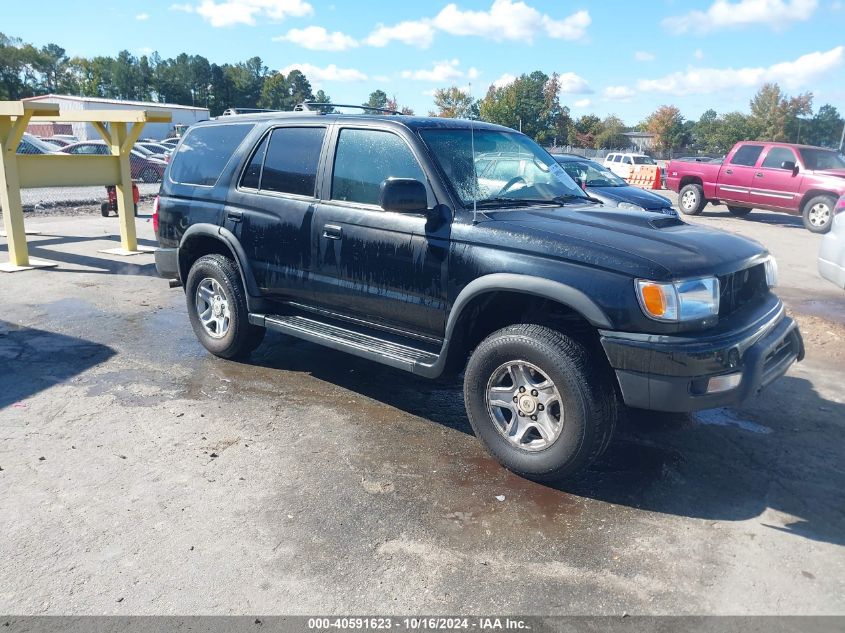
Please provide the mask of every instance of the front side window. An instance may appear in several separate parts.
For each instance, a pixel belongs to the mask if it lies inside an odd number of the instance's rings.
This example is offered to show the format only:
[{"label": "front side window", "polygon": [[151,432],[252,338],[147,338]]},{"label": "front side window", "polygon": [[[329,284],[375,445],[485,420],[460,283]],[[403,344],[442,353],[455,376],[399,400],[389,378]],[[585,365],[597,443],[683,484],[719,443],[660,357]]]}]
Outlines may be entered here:
[{"label": "front side window", "polygon": [[425,184],[427,180],[418,162],[405,141],[395,134],[379,130],[343,129],[340,133],[335,157],[332,184],[331,199],[371,205],[378,205],[381,184],[389,178],[413,178]]},{"label": "front side window", "polygon": [[624,159],[624,163],[627,164],[633,164],[634,161],[633,161],[632,157],[625,157]]},{"label": "front side window", "polygon": [[170,179],[177,183],[206,186],[214,186],[230,158],[252,128],[254,124],[225,124],[200,126],[189,129],[177,151],[173,155],[170,168]]},{"label": "front side window", "polygon": [[780,166],[785,162],[795,162],[795,156],[791,149],[783,147],[773,147],[768,153],[761,166],[762,168],[784,169]]},{"label": "front side window", "polygon": [[306,127],[298,128],[277,128],[271,134],[265,157],[260,183],[260,190],[314,197],[315,192],[316,174],[326,129],[322,127]]},{"label": "front side window", "polygon": [[656,165],[655,161],[650,157],[646,156],[636,156],[632,158],[634,163],[635,164]]},{"label": "front side window", "polygon": [[745,166],[754,166],[763,150],[763,145],[744,145],[739,148],[731,159],[730,163],[734,165]]},{"label": "front side window", "polygon": [[[585,199],[585,194],[548,153],[523,134],[496,130],[442,129],[421,129],[421,135],[444,174],[449,184],[465,206],[471,207],[473,203],[512,201],[527,201],[554,202],[559,198],[579,197]],[[479,172],[478,165],[490,160],[495,160],[495,167],[484,173]]]}]

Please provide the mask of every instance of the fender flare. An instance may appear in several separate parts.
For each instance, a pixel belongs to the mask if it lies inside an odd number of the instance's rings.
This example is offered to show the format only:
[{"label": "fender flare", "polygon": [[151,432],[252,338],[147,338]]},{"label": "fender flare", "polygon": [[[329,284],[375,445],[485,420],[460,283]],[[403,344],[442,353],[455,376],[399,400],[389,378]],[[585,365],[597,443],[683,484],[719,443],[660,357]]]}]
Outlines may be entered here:
[{"label": "fender flare", "polygon": [[235,235],[227,229],[216,225],[204,223],[198,223],[190,226],[182,236],[177,252],[180,278],[186,281],[188,270],[182,270],[183,262],[180,251],[188,241],[198,236],[209,237],[225,245],[232,255],[237,265],[245,288],[248,294],[257,297],[261,295],[246,254]]},{"label": "fender flare", "polygon": [[601,308],[582,291],[563,283],[544,278],[512,273],[494,273],[477,278],[464,287],[457,297],[451,308],[446,327],[446,340],[450,339],[461,313],[471,300],[485,293],[504,290],[520,292],[552,300],[564,305],[579,313],[593,326],[604,329],[613,329],[610,320]]}]

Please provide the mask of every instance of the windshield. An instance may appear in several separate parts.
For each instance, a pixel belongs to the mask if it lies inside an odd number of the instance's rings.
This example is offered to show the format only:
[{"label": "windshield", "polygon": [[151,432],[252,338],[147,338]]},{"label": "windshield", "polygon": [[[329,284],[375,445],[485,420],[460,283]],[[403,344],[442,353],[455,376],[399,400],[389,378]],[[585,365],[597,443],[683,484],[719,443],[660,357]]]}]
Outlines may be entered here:
[{"label": "windshield", "polygon": [[798,148],[806,169],[811,170],[834,169],[845,169],[845,160],[843,156],[834,151],[830,150],[807,148]]},{"label": "windshield", "polygon": [[22,140],[17,150],[18,153],[34,153],[31,149],[26,147],[24,141],[28,143],[42,153],[55,153],[59,149],[56,145],[49,144],[34,136],[26,133],[22,138]]},{"label": "windshield", "polygon": [[655,161],[651,158],[647,156],[632,156],[634,164],[655,165]]},{"label": "windshield", "polygon": [[450,185],[465,206],[472,206],[473,201],[498,200],[549,202],[574,197],[587,199],[585,194],[548,153],[527,137],[521,133],[486,130],[452,129],[423,129],[420,133],[448,180]]},{"label": "windshield", "polygon": [[603,166],[589,161],[560,161],[561,166],[570,177],[577,182],[584,181],[587,187],[617,187],[629,185],[626,181]]}]

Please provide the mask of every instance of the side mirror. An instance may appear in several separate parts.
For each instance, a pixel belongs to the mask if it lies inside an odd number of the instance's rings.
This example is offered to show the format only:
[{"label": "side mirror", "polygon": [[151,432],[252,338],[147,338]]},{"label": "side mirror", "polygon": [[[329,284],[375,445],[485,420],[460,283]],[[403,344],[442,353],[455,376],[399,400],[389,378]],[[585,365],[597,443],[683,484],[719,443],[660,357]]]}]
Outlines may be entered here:
[{"label": "side mirror", "polygon": [[797,166],[795,162],[793,161],[783,161],[781,164],[781,169],[788,170],[793,172],[797,172]]},{"label": "side mirror", "polygon": [[402,213],[413,213],[422,214],[427,211],[427,194],[424,184],[417,180],[408,178],[389,178],[383,181],[380,188],[379,203],[384,210]]}]

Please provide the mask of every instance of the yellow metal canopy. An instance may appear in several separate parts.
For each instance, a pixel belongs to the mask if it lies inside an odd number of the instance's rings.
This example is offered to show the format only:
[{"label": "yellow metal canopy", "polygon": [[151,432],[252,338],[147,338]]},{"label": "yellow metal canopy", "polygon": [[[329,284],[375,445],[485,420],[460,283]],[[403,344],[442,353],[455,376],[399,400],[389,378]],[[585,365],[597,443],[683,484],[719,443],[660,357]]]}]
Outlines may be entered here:
[{"label": "yellow metal canopy", "polygon": [[[0,263],[0,271],[24,270],[51,264],[31,261],[28,254],[20,192],[20,188],[55,187],[74,185],[115,185],[122,247],[109,252],[126,255],[139,253],[135,228],[134,209],[130,163],[130,153],[145,124],[171,122],[171,116],[169,112],[138,110],[78,110],[60,111],[59,104],[27,101],[0,101],[0,206],[3,210],[4,227],[8,238],[9,263]],[[111,154],[106,156],[39,155],[17,155],[17,148],[29,122],[90,122],[109,146]]]}]

